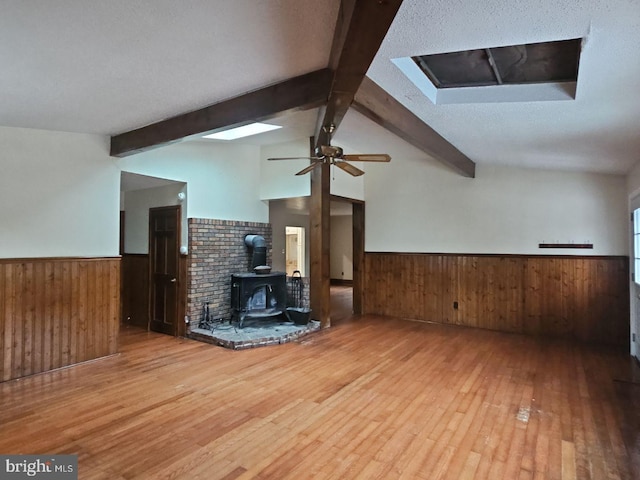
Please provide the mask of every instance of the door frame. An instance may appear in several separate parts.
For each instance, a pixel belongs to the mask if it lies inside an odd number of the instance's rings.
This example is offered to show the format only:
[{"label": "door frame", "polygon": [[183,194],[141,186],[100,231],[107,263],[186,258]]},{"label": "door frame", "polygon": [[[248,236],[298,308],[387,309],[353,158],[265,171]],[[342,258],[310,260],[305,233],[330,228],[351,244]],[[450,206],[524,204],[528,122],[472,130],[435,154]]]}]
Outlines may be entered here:
[{"label": "door frame", "polygon": [[170,206],[154,207],[149,208],[148,229],[148,244],[149,266],[148,276],[149,280],[148,303],[148,317],[147,330],[151,332],[150,325],[151,327],[153,309],[152,305],[154,284],[153,280],[154,262],[154,257],[152,253],[152,211],[171,210],[176,210],[176,248],[174,253],[176,258],[176,290],[176,307],[174,327],[172,336],[184,336],[184,326],[180,319],[186,307],[186,302],[185,277],[183,273],[185,264],[180,253],[182,217],[182,212],[181,205],[168,205]]}]

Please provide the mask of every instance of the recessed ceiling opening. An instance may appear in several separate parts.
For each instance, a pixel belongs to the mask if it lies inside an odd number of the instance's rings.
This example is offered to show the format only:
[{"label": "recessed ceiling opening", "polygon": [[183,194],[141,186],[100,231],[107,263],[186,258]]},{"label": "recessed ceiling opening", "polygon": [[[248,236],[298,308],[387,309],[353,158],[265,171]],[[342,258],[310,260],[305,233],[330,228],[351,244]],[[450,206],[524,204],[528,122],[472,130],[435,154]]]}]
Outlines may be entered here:
[{"label": "recessed ceiling opening", "polygon": [[412,57],[416,63],[437,88],[443,88],[548,82],[577,81],[581,39],[559,41],[470,50],[457,52]]},{"label": "recessed ceiling opening", "polygon": [[392,61],[435,103],[474,103],[485,102],[563,100],[575,98],[575,89],[577,82],[582,42],[581,38],[565,40],[486,48],[438,54],[424,55],[396,59]]}]

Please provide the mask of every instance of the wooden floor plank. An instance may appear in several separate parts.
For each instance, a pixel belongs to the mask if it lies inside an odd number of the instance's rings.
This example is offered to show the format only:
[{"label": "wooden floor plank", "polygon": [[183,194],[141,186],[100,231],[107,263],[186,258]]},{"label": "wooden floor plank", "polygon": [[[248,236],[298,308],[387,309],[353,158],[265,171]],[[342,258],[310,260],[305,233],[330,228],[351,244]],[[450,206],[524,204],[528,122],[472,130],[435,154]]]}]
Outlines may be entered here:
[{"label": "wooden floor plank", "polygon": [[124,327],[120,336],[121,353],[105,359],[0,384],[0,451],[4,453],[77,453],[82,479],[283,479],[287,478],[342,479],[545,479],[635,479],[631,461],[638,458],[640,447],[627,440],[639,437],[640,427],[630,411],[631,388],[616,387],[613,380],[626,379],[630,386],[640,375],[637,366],[619,352],[554,340],[399,320],[370,315],[355,317],[343,313],[330,329],[285,345],[238,351]]},{"label": "wooden floor plank", "polygon": [[561,448],[562,462],[562,480],[576,480],[577,478],[576,474],[575,453],[575,446],[572,442],[564,441],[563,439]]}]

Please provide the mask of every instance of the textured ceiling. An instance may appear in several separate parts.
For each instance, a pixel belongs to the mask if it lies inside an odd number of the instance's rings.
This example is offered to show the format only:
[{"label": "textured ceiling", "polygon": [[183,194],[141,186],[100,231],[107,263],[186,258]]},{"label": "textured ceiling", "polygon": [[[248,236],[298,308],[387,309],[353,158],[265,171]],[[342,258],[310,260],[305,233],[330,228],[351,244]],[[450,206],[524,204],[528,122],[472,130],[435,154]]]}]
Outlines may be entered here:
[{"label": "textured ceiling", "polygon": [[1,0],[0,5],[0,125],[107,134],[115,134],[205,106],[230,97],[327,66],[338,6],[338,1],[288,0],[54,0]]},{"label": "textured ceiling", "polygon": [[[592,0],[517,2],[502,0],[471,1],[465,0],[431,1],[405,0],[368,74],[376,82],[478,164],[489,163],[614,173],[626,173],[640,158],[640,96],[635,93],[640,75],[640,2],[636,0]],[[434,105],[388,60],[394,58],[498,46],[556,40],[579,37],[586,38],[581,58],[576,96],[574,101]]]},{"label": "textured ceiling", "polygon": [[[640,0],[589,0],[518,2],[503,0],[405,0],[368,74],[371,78],[478,164],[489,163],[625,174],[640,158],[640,95],[636,94],[640,68]],[[339,0],[191,0],[183,3],[173,0],[2,0],[0,10],[0,125],[105,134],[119,133],[327,66]],[[575,101],[434,105],[390,62],[393,58],[514,44],[539,42],[580,37],[585,38]],[[350,112],[335,138],[362,151],[369,150],[366,139],[375,137],[379,128]],[[314,112],[288,122],[292,128],[248,141],[271,142],[313,133]],[[391,155],[402,155],[402,141],[389,143]]]}]

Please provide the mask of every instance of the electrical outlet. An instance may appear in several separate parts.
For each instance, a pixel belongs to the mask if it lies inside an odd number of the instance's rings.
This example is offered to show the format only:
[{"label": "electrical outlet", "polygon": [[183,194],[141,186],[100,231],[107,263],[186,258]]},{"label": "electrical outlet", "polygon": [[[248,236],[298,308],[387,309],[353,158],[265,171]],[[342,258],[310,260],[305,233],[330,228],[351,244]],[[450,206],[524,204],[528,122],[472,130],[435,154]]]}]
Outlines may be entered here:
[{"label": "electrical outlet", "polygon": [[459,306],[458,302],[456,301],[454,301],[453,304],[453,308],[457,310]]}]

